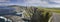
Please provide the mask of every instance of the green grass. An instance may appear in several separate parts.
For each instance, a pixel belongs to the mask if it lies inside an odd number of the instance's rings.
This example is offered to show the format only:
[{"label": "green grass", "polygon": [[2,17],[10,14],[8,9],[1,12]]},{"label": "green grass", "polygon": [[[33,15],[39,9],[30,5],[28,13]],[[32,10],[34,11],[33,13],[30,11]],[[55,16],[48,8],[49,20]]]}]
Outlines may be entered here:
[{"label": "green grass", "polygon": [[47,8],[45,8],[45,10],[48,10],[52,12],[60,13],[60,9],[56,9],[52,8],[53,9],[49,8],[51,9]]}]

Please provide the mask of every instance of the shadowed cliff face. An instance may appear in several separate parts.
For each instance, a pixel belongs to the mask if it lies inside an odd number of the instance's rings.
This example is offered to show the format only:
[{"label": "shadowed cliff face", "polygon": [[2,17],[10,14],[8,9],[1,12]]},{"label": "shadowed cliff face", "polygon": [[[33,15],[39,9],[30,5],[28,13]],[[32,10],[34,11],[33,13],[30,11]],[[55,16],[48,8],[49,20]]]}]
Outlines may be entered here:
[{"label": "shadowed cliff face", "polygon": [[[32,16],[31,16],[31,22],[48,22],[50,17],[49,15],[50,13],[49,11],[48,12],[45,12],[45,10],[43,9],[34,8],[34,11],[32,12]],[[46,13],[44,14],[44,12]],[[31,14],[31,11],[30,11]],[[46,15],[44,16],[44,15]],[[33,13],[34,12],[34,13]]]}]

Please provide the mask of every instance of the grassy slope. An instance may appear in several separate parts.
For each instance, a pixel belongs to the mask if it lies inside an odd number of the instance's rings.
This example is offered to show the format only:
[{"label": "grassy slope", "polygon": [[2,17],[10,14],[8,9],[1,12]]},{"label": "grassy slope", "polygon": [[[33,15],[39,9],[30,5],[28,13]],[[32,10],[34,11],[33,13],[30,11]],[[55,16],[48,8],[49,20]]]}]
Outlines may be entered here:
[{"label": "grassy slope", "polygon": [[56,8],[45,8],[45,10],[48,10],[53,12],[60,13],[60,9]]}]

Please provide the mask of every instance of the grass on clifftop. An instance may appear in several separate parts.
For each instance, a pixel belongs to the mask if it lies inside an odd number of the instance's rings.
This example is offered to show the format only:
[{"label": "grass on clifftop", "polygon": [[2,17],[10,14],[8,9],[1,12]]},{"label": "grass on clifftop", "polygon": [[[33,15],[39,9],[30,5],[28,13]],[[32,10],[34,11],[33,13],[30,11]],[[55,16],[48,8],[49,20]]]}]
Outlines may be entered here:
[{"label": "grass on clifftop", "polygon": [[45,10],[48,10],[53,12],[60,13],[60,9],[52,8],[48,9],[50,8],[45,8]]}]

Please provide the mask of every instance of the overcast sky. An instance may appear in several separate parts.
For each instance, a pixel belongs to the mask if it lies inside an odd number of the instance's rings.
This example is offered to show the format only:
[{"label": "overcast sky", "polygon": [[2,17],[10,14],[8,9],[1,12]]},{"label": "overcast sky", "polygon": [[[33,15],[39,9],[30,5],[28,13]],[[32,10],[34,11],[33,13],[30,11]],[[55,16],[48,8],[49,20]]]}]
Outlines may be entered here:
[{"label": "overcast sky", "polygon": [[0,5],[5,5],[3,4],[10,5],[18,5],[29,6],[38,6],[49,7],[60,7],[60,0],[0,0]]}]

